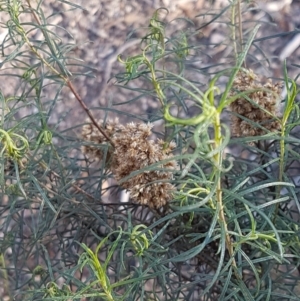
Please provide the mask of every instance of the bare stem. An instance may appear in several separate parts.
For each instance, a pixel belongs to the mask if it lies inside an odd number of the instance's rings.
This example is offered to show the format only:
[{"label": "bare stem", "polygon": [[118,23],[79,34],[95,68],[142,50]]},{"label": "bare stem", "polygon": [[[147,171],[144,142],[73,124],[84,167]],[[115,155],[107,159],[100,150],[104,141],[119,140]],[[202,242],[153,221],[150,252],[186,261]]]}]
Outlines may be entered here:
[{"label": "bare stem", "polygon": [[[30,42],[25,32],[22,27],[22,29],[18,32],[22,34],[22,36],[26,43],[34,54],[50,69],[50,71],[62,79],[67,87],[69,88],[86,113],[89,117],[91,121],[94,125],[114,148],[114,144],[111,138],[107,135],[105,131],[97,122],[85,103],[75,89],[69,77],[63,75],[58,71],[42,57],[38,51]],[[30,0],[26,0],[29,7],[33,15],[33,16],[37,23],[42,28],[40,19],[39,18],[35,12],[31,5]],[[46,31],[42,29],[41,29],[45,37],[48,35]]]},{"label": "bare stem", "polygon": [[[222,152],[220,151],[215,154],[214,158],[215,164],[215,175],[217,178],[217,184],[216,197],[219,209],[219,222],[223,224],[225,232],[225,241],[227,249],[229,254],[232,259],[232,263],[231,264],[233,268],[235,276],[238,280],[242,279],[238,272],[236,261],[234,257],[234,252],[233,245],[231,241],[231,238],[228,232],[227,222],[225,216],[222,195],[222,189],[220,173],[219,169],[222,164]],[[216,112],[215,117],[214,123],[215,143],[215,147],[218,148],[222,143],[222,137],[220,119],[220,113]]]},{"label": "bare stem", "polygon": [[231,24],[230,29],[231,27],[231,36],[233,44],[233,46],[236,59],[238,55],[238,53],[236,38],[236,27],[235,29],[236,23],[236,19],[235,15],[236,13],[236,9],[235,5],[232,5],[231,10],[231,14],[230,18]]},{"label": "bare stem", "polygon": [[242,22],[241,5],[241,0],[238,0],[237,3],[237,8],[238,22],[239,36],[240,50],[242,53],[243,49],[243,37]]},{"label": "bare stem", "polygon": [[14,300],[14,299],[11,293],[9,281],[8,277],[7,268],[6,269],[4,254],[0,253],[0,270],[2,270],[4,281],[4,287],[9,295],[9,300]]}]

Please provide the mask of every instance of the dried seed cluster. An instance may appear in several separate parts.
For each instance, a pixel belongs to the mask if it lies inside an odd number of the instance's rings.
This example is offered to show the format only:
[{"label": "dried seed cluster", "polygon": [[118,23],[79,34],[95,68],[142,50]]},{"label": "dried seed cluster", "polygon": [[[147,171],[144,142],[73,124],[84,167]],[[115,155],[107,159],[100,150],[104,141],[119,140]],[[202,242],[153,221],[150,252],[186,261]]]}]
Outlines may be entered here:
[{"label": "dried seed cluster", "polygon": [[[109,167],[117,180],[119,181],[130,175],[131,173],[148,167],[158,162],[154,169],[143,171],[120,183],[122,187],[130,192],[131,198],[138,203],[157,208],[164,206],[172,197],[172,192],[176,189],[170,182],[173,176],[172,171],[178,168],[176,161],[172,159],[171,151],[176,147],[175,143],[170,143],[168,147],[164,149],[164,141],[160,140],[155,141],[150,139],[152,124],[136,123],[129,123],[125,125],[120,124],[117,120],[107,122],[105,128],[106,132],[115,145],[114,149],[110,148],[108,154],[110,161]],[[93,124],[83,126],[82,135],[84,139],[99,144],[107,143],[105,138]],[[103,159],[103,150],[96,147],[87,145],[82,147],[82,151],[90,157],[96,158],[99,160]],[[163,163],[158,163],[164,160],[168,161]]]},{"label": "dried seed cluster", "polygon": [[[107,140],[96,127],[92,124],[88,123],[88,124],[84,125],[82,129],[82,135],[83,139],[87,141],[92,142],[92,145],[86,145],[82,146],[82,152],[92,158],[98,161],[102,160],[105,155],[106,157],[106,162],[109,163],[111,162],[111,158],[113,154],[113,150]],[[108,136],[108,137],[112,137],[117,130],[119,123],[118,119],[113,120],[108,120],[103,128]],[[105,150],[105,144],[108,148],[108,152],[107,150],[107,154]],[[102,124],[104,122],[101,120],[97,121]]]},{"label": "dried seed cluster", "polygon": [[[230,104],[230,109],[231,111],[240,115],[251,121],[251,122],[234,115],[232,115],[232,123],[231,127],[234,136],[258,136],[266,133],[265,132],[264,128],[270,131],[275,131],[280,129],[280,122],[273,117],[277,116],[278,101],[282,88],[281,84],[278,83],[274,84],[269,80],[265,85],[257,81],[257,77],[251,69],[246,71],[240,71],[235,78],[231,95],[232,96],[245,91],[245,97],[242,96]],[[252,123],[256,123],[262,126],[262,128]],[[252,103],[245,98],[252,99]],[[247,93],[252,90],[254,92]]]}]

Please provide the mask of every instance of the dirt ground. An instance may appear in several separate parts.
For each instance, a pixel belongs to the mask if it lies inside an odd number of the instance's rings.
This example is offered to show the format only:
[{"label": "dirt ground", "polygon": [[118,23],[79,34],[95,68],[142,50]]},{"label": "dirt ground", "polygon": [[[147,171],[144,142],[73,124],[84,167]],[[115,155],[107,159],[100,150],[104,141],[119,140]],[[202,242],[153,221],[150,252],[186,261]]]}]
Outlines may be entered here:
[{"label": "dirt ground", "polygon": [[[217,22],[209,22],[228,5],[228,0],[197,0],[141,0],[137,1],[129,0],[82,0],[72,1],[84,9],[71,9],[68,4],[53,0],[48,0],[41,2],[48,21],[61,38],[62,43],[77,44],[74,55],[92,68],[90,77],[79,77],[73,80],[78,93],[97,117],[104,117],[103,108],[119,105],[114,109],[132,114],[126,119],[132,119],[136,114],[156,112],[160,107],[154,99],[143,97],[134,106],[118,104],[126,102],[136,96],[132,91],[119,88],[113,85],[113,75],[124,71],[123,67],[117,60],[117,54],[132,54],[139,50],[139,40],[143,35],[151,17],[155,10],[163,6],[169,10],[164,20],[170,21],[167,32],[172,34],[181,30],[192,33],[188,41],[199,49],[187,58],[187,68],[203,70],[207,67],[208,72],[198,72],[199,80],[204,84],[208,82],[210,78],[209,72],[227,67],[232,66],[232,54],[233,50],[228,27],[229,17],[229,11],[225,12]],[[250,6],[250,11],[243,14],[244,30],[249,32],[258,21],[261,25],[256,37],[255,44],[250,50],[247,62],[248,66],[262,76],[278,78],[282,77],[283,63],[286,58],[290,78],[295,77],[299,73],[300,35],[296,29],[299,25],[300,1],[283,0],[281,1],[257,1]],[[59,123],[65,128],[77,125],[87,117],[68,89],[64,89],[61,99],[49,120],[50,124],[55,125]],[[15,84],[8,85],[0,82],[0,87],[5,95],[9,95]],[[48,89],[45,100],[53,98],[56,92]],[[36,32],[34,38],[42,38],[42,32]],[[0,29],[1,38],[5,36],[5,30]],[[183,21],[183,17],[191,21]],[[272,38],[265,39],[268,35]]]},{"label": "dirt ground", "polygon": [[[155,10],[160,7],[166,7],[170,13],[165,17],[169,21],[179,18],[188,18],[195,24],[173,21],[167,30],[172,33],[182,29],[193,32],[208,22],[227,5],[227,0],[206,1],[202,0],[146,0],[134,1],[118,0],[96,1],[92,0],[86,1],[77,1],[85,10],[79,10],[57,14],[51,22],[63,27],[72,34],[75,43],[79,45],[75,54],[88,65],[92,66],[96,69],[93,74],[95,78],[80,78],[76,80],[76,86],[80,95],[90,107],[106,107],[111,103],[116,104],[127,101],[135,95],[129,91],[113,86],[113,80],[107,83],[114,74],[124,71],[122,66],[116,60],[118,54],[135,53],[139,48],[139,39],[143,34],[143,27],[148,26],[150,18]],[[260,22],[261,26],[256,37],[256,47],[252,47],[248,59],[248,66],[258,73],[267,77],[282,78],[283,63],[286,58],[290,77],[292,78],[298,74],[300,66],[292,66],[297,63],[300,55],[300,34],[292,31],[299,26],[300,1],[286,1],[257,1],[253,4],[252,11],[244,14],[244,30],[251,30],[255,22]],[[199,47],[199,51],[187,59],[192,62],[188,67],[195,68],[201,68],[219,64],[226,65],[232,61],[232,47],[229,41],[228,25],[216,22],[206,26],[190,39],[190,42]],[[146,111],[151,112],[158,109],[158,104],[152,99],[141,98],[140,105],[131,106],[127,105],[117,107],[118,110],[127,111],[134,115]],[[70,94],[68,99],[64,100],[63,110],[72,109],[72,114],[78,121],[82,115],[74,100]],[[60,4],[56,1],[44,1],[43,5],[49,5],[49,9],[55,10],[67,9],[66,4]],[[229,12],[220,17],[222,22],[228,22]],[[199,81],[208,82],[209,76],[199,76]],[[94,114],[100,115],[104,114],[97,109]],[[128,39],[129,34],[134,31],[133,38]],[[269,39],[263,40],[267,36],[275,36]],[[280,33],[285,33],[280,37],[275,37]],[[206,11],[210,16],[203,17]],[[56,122],[55,117],[52,122]]]},{"label": "dirt ground", "polygon": [[[132,92],[112,86],[113,80],[107,83],[110,78],[115,74],[123,71],[123,66],[118,63],[116,59],[119,53],[133,53],[139,49],[139,39],[143,34],[143,27],[147,26],[154,11],[160,7],[166,7],[170,13],[165,17],[169,21],[179,18],[187,18],[193,22],[194,26],[188,23],[173,21],[168,28],[169,33],[173,33],[181,29],[193,31],[208,22],[227,5],[227,0],[210,1],[200,0],[196,1],[188,0],[159,0],[125,1],[118,0],[96,1],[77,1],[85,10],[79,10],[58,14],[52,19],[52,23],[64,27],[73,36],[75,43],[79,45],[75,54],[86,63],[96,69],[93,74],[95,78],[80,78],[76,80],[76,86],[80,95],[90,107],[98,107],[94,114],[102,116],[98,106],[107,106],[112,103],[116,104],[127,101],[133,97]],[[298,46],[300,34],[292,31],[296,28],[300,11],[300,1],[257,1],[253,6],[252,11],[244,14],[244,30],[250,30],[255,22],[261,22],[261,26],[256,37],[256,48],[252,46],[248,60],[248,66],[258,73],[267,77],[282,77],[283,63],[286,58],[289,71],[289,76],[293,78],[299,72],[299,67],[291,64],[296,64],[300,54]],[[189,58],[193,62],[188,66],[195,68],[200,68],[232,62],[232,48],[229,41],[228,25],[216,22],[206,26],[190,39],[190,42],[199,47],[199,51]],[[140,105],[131,107],[127,106],[117,106],[117,110],[128,111],[132,114],[139,114],[141,110],[151,112],[156,110],[158,105],[155,101],[142,98]],[[71,115],[77,119],[82,115],[74,100],[70,94],[69,99],[65,99],[61,110],[72,110]],[[43,4],[49,6],[49,10],[59,10],[68,8],[66,4],[61,4],[57,1],[44,1]],[[280,33],[285,33],[285,35],[265,40],[263,38],[267,36],[274,36]],[[228,12],[221,17],[221,22],[228,22]],[[207,82],[210,77],[199,75],[199,80]],[[134,31],[133,38],[128,39],[128,35]],[[210,16],[203,17],[206,11]],[[54,124],[56,118],[52,118]]]}]

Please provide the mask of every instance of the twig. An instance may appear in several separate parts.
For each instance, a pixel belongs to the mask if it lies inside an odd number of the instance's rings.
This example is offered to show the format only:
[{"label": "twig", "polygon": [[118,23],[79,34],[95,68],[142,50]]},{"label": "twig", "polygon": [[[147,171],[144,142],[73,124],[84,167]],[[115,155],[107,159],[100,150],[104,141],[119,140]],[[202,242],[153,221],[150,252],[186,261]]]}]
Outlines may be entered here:
[{"label": "twig", "polygon": [[[59,179],[61,178],[60,175],[59,175],[55,172],[49,169],[49,167],[42,161],[43,162],[39,162],[39,165],[46,170],[47,170],[55,177]],[[71,184],[71,186],[88,197],[89,198],[93,200],[95,200],[95,198],[91,195],[75,184]]]},{"label": "twig", "polygon": [[[92,122],[95,126],[107,140],[114,148],[114,144],[111,138],[107,135],[105,131],[97,122],[85,103],[76,91],[69,77],[63,75],[59,72],[44,59],[39,53],[36,48],[32,45],[27,37],[25,32],[22,32],[23,37],[25,41],[35,55],[48,67],[51,71],[62,79],[69,88],[75,97],[87,114]],[[30,0],[26,0],[27,3],[34,17],[34,18],[40,27],[45,37],[48,35],[46,31],[42,29],[41,23],[39,18],[35,12],[31,5]]]}]

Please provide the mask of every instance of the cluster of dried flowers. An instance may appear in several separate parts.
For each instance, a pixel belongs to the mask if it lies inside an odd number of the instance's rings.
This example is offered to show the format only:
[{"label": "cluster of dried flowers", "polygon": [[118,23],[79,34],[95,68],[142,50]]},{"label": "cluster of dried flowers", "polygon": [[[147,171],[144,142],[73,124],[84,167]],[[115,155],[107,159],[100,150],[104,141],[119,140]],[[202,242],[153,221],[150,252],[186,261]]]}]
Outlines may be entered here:
[{"label": "cluster of dried flowers", "polygon": [[[239,115],[245,117],[245,119],[236,115],[232,115],[232,123],[231,127],[234,136],[259,136],[266,133],[266,129],[270,131],[275,131],[280,129],[280,122],[276,118],[278,114],[278,101],[281,93],[282,87],[279,83],[274,84],[270,81],[265,84],[261,84],[257,79],[257,77],[252,70],[245,70],[238,73],[234,81],[233,88],[230,96],[245,92],[244,97],[243,95],[230,104],[230,110]],[[261,126],[260,128],[257,124]]]},{"label": "cluster of dried flowers", "polygon": [[[119,181],[129,176],[127,180],[121,182],[121,187],[129,191],[132,199],[138,203],[146,205],[152,208],[160,208],[170,201],[175,188],[170,182],[173,176],[172,170],[177,169],[177,162],[171,158],[174,156],[171,153],[176,145],[172,142],[166,148],[164,141],[158,139],[156,141],[149,139],[153,125],[141,123],[129,123],[125,125],[120,124],[117,119],[113,120],[108,120],[104,128],[107,134],[114,144],[114,148],[109,146],[106,156],[107,165],[114,175],[117,181]],[[82,134],[83,138],[96,144],[109,144],[106,139],[93,124],[88,124],[83,127]],[[98,160],[102,160],[105,152],[101,149],[94,146],[85,145],[82,148],[83,153]],[[130,174],[136,170],[137,174],[131,177]],[[99,120],[100,125],[103,121]],[[144,169],[145,171],[137,172]]]}]

